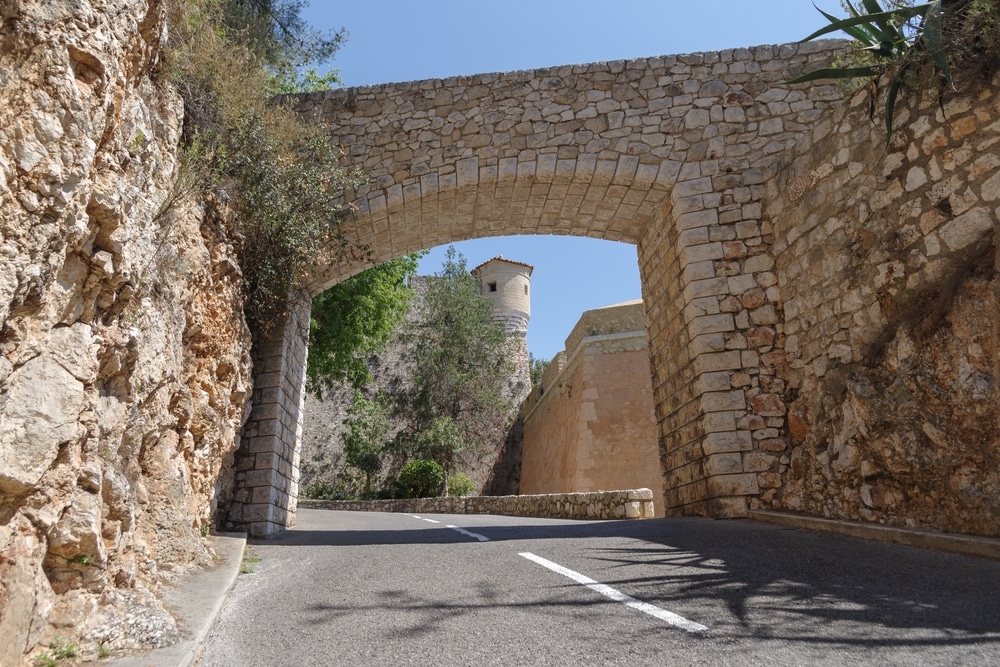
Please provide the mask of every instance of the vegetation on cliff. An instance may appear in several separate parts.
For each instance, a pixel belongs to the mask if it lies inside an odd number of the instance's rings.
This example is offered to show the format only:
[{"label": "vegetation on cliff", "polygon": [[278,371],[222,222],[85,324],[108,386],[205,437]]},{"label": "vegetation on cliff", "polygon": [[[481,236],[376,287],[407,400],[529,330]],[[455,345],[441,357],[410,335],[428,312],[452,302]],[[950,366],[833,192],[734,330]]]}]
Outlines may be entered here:
[{"label": "vegetation on cliff", "polygon": [[850,16],[840,18],[819,10],[830,23],[802,40],[806,41],[836,32],[844,32],[853,40],[850,58],[844,66],[817,70],[792,80],[791,84],[823,79],[869,79],[876,94],[884,77],[889,82],[885,93],[884,120],[887,131],[887,140],[891,141],[897,97],[903,87],[924,88],[930,86],[955,87],[957,80],[975,85],[988,80],[1000,65],[1000,4],[993,0],[934,0],[919,4],[912,0],[860,0],[857,6],[849,0],[842,2]]},{"label": "vegetation on cliff", "polygon": [[[350,213],[350,207],[336,202],[344,190],[360,183],[360,174],[345,170],[339,165],[340,150],[317,128],[304,124],[290,107],[273,102],[274,92],[289,90],[299,84],[298,67],[328,63],[346,35],[342,32],[324,36],[310,29],[300,17],[302,3],[294,0],[176,0],[171,4],[168,70],[186,105],[182,143],[185,165],[177,190],[200,190],[216,209],[231,211],[232,230],[241,242],[240,262],[245,278],[245,310],[250,320],[262,324],[283,307],[290,290],[302,284],[308,266],[335,261],[347,253],[363,252],[338,234],[338,222]],[[317,75],[313,69],[304,82],[329,84],[335,81],[335,74]]]}]

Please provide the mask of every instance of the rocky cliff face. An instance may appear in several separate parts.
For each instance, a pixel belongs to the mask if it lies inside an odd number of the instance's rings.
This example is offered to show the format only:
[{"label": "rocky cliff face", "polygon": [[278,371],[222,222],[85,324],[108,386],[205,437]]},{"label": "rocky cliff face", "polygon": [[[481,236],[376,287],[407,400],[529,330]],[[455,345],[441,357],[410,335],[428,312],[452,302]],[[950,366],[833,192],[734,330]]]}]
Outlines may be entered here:
[{"label": "rocky cliff face", "polygon": [[761,505],[825,516],[1000,537],[1000,454],[996,431],[1000,420],[1000,329],[996,314],[1000,299],[996,233],[1000,219],[1000,75],[975,90],[963,94],[908,91],[897,112],[894,137],[887,146],[883,127],[869,120],[870,101],[863,91],[797,147],[771,188],[770,211],[778,237],[776,257],[784,304],[784,349],[789,363],[781,369],[788,384],[790,445],[761,451],[762,470],[769,460],[773,468],[760,473]]},{"label": "rocky cliff face", "polygon": [[150,591],[166,576],[212,559],[200,531],[210,520],[220,469],[232,452],[245,410],[249,379],[249,335],[240,310],[240,275],[228,235],[196,206],[177,197],[178,143],[183,106],[158,72],[165,8],[158,0],[5,0],[0,7],[0,573],[0,665],[12,665],[57,637],[77,642],[85,652],[169,643],[177,631]]}]

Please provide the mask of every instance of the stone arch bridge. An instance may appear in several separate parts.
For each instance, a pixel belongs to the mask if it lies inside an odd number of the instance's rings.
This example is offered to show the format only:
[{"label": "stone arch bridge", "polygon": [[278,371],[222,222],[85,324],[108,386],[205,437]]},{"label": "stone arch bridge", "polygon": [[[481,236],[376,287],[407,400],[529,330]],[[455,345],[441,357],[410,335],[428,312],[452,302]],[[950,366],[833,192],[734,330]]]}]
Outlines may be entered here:
[{"label": "stone arch bridge", "polygon": [[[757,456],[786,436],[785,411],[780,389],[783,368],[781,299],[769,249],[774,239],[763,213],[764,185],[795,141],[821,123],[842,95],[832,85],[790,86],[782,82],[830,62],[842,48],[839,42],[812,42],[335,90],[294,98],[298,111],[327,129],[345,151],[345,166],[361,168],[370,178],[367,185],[344,196],[358,211],[342,228],[347,237],[372,249],[369,257],[315,269],[314,294],[370,266],[418,250],[472,238],[519,234],[569,234],[624,242],[637,245],[664,480],[666,513],[742,516],[759,493]],[[294,521],[308,313],[297,311],[270,339],[256,345],[253,407],[236,460],[236,486],[229,518],[260,537]]]}]

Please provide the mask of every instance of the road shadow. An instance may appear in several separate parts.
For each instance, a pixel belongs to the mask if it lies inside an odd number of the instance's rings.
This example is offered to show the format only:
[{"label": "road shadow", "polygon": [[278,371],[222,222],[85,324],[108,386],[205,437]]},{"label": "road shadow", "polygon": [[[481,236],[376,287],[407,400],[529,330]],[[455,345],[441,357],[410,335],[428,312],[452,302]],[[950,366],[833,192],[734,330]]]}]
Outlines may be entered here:
[{"label": "road shadow", "polygon": [[[1000,562],[825,533],[740,521],[674,518],[633,521],[571,521],[517,526],[469,525],[465,516],[462,529],[487,536],[491,543],[479,543],[441,525],[399,530],[290,530],[264,543],[274,547],[327,546],[333,547],[453,544],[464,543],[471,549],[494,543],[527,542],[536,550],[540,541],[579,540],[578,560],[587,564],[585,574],[646,601],[671,610],[678,604],[725,605],[743,636],[862,646],[925,646],[1000,645]],[[398,591],[390,607],[433,608],[436,614],[447,616],[502,604],[495,592],[453,606],[420,600]],[[331,604],[313,611],[337,615],[358,610]],[[865,634],[865,627],[900,631]],[[849,632],[831,632],[831,624],[853,629]]]}]

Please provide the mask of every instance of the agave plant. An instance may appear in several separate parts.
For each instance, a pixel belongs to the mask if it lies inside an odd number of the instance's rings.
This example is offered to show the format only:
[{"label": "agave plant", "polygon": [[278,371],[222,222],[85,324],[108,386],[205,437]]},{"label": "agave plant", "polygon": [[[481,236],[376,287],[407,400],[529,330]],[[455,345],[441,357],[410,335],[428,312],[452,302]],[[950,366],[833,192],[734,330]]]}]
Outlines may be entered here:
[{"label": "agave plant", "polygon": [[915,5],[885,0],[893,4],[887,9],[877,0],[862,0],[857,8],[850,0],[843,1],[851,16],[846,18],[839,18],[817,8],[830,23],[802,40],[804,42],[838,31],[844,32],[859,43],[861,50],[871,55],[870,64],[853,67],[819,69],[788,82],[799,83],[820,79],[873,78],[876,82],[884,73],[892,73],[886,97],[885,114],[887,141],[891,140],[894,111],[897,97],[905,76],[911,67],[929,57],[936,68],[950,84],[952,80],[944,48],[942,33],[943,21],[942,0],[937,0]]}]

